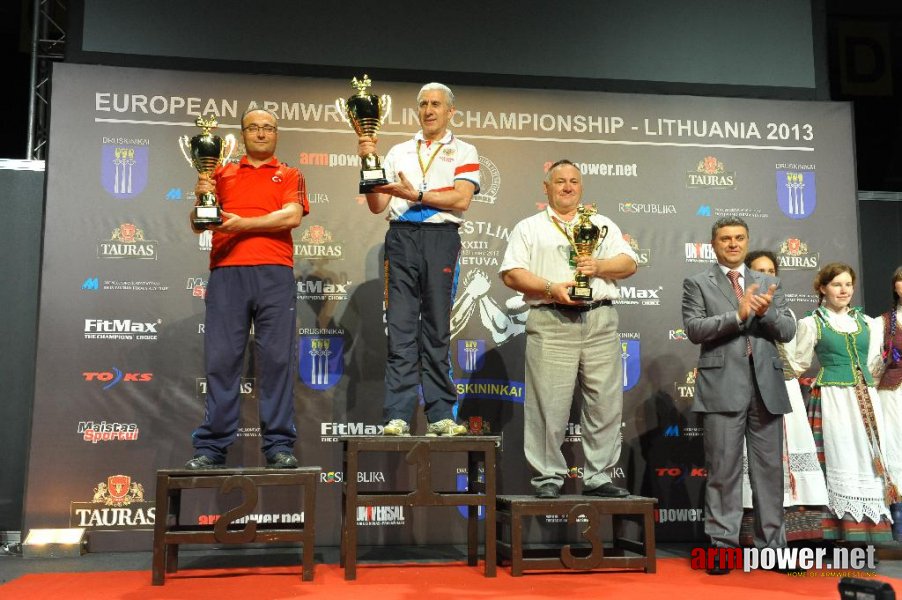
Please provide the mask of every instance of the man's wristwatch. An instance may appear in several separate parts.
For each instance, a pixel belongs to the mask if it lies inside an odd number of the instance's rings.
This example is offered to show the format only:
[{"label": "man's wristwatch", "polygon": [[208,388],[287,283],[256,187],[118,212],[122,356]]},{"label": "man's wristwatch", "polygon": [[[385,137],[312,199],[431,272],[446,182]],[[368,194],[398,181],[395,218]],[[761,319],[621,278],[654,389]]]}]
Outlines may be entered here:
[{"label": "man's wristwatch", "polygon": [[424,192],[421,189],[418,194],[418,196],[416,200],[417,203],[421,203],[422,201]]}]

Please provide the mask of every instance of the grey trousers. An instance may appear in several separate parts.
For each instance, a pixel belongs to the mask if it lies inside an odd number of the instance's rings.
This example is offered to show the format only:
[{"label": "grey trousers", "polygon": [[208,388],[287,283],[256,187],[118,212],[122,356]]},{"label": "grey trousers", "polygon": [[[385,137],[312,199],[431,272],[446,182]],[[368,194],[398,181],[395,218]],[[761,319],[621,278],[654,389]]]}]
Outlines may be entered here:
[{"label": "grey trousers", "polygon": [[786,543],[783,504],[783,475],[782,462],[783,416],[771,414],[765,406],[755,385],[747,410],[733,413],[703,413],[704,441],[707,475],[705,494],[705,531],[714,546],[738,547],[741,520],[743,512],[741,487],[743,444],[744,435],[748,446],[749,477],[752,491],[755,522],[754,541],[756,547],[784,547]]},{"label": "grey trousers", "polygon": [[583,398],[580,417],[583,452],[585,456],[584,475],[584,489],[592,489],[612,480],[606,471],[616,464],[621,451],[622,385],[623,372],[617,313],[611,306],[603,306],[587,312],[562,311],[540,306],[530,310],[526,325],[526,392],[524,414],[524,443],[527,462],[537,475],[530,480],[534,488],[546,483],[562,486],[568,474],[568,466],[561,450],[565,436],[576,384],[580,386]]}]

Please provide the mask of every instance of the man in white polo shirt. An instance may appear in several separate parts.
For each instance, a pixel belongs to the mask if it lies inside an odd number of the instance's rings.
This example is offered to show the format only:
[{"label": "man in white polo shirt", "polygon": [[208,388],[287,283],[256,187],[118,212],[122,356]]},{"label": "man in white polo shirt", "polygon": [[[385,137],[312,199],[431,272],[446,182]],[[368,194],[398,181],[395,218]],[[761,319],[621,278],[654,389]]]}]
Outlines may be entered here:
[{"label": "man in white polo shirt", "polygon": [[[450,315],[457,284],[459,255],[461,244],[458,228],[474,194],[479,191],[479,160],[475,147],[457,138],[447,127],[454,110],[454,95],[448,87],[438,83],[429,83],[422,87],[417,97],[419,122],[422,128],[413,138],[391,148],[383,163],[387,179],[393,183],[377,187],[366,196],[369,209],[376,215],[388,209],[389,228],[385,240],[386,307],[388,338],[384,405],[385,435],[408,435],[418,400],[418,388],[422,384],[428,436],[462,435],[468,430],[455,422],[452,411],[458,399],[451,375],[450,346]],[[362,135],[358,141],[358,154],[362,157],[376,153],[376,139]]]},{"label": "man in white polo shirt", "polygon": [[[608,470],[616,464],[620,454],[620,428],[622,412],[622,365],[617,314],[611,302],[620,295],[616,280],[631,276],[637,270],[637,258],[615,223],[598,213],[589,217],[604,237],[590,256],[578,256],[572,251],[571,242],[583,191],[580,171],[571,161],[562,159],[548,169],[543,183],[549,204],[545,210],[518,223],[512,231],[499,273],[507,286],[524,294],[524,299],[532,306],[526,324],[526,395],[524,403],[524,445],[527,462],[536,474],[531,481],[538,498],[557,498],[568,475],[568,465],[561,451],[577,383],[583,396],[580,417],[584,457],[583,494],[604,497],[623,497],[629,493],[612,482]],[[588,278],[593,300],[584,302],[571,300],[568,289],[575,285],[574,269]]]}]

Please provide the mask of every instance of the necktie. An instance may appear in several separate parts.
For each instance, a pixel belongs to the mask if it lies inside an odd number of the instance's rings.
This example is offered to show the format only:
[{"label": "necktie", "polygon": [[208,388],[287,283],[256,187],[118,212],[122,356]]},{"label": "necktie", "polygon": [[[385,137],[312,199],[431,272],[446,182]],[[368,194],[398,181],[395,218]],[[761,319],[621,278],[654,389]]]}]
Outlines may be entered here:
[{"label": "necktie", "polygon": [[[737,271],[731,270],[726,274],[731,283],[734,293],[739,301],[741,301],[743,296],[743,291],[739,284],[740,273]],[[750,339],[746,335],[747,355],[751,355],[752,352]]]}]

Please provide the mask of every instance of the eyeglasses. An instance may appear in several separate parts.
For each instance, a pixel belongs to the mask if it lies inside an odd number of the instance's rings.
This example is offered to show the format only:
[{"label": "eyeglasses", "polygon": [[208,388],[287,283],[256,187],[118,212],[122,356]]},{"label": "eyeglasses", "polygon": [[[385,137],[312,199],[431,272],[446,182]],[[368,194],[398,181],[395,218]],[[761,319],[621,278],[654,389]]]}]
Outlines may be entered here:
[{"label": "eyeglasses", "polygon": [[270,125],[259,126],[255,124],[253,124],[243,128],[243,130],[249,133],[254,135],[261,131],[266,135],[270,135],[277,131],[277,127]]}]

